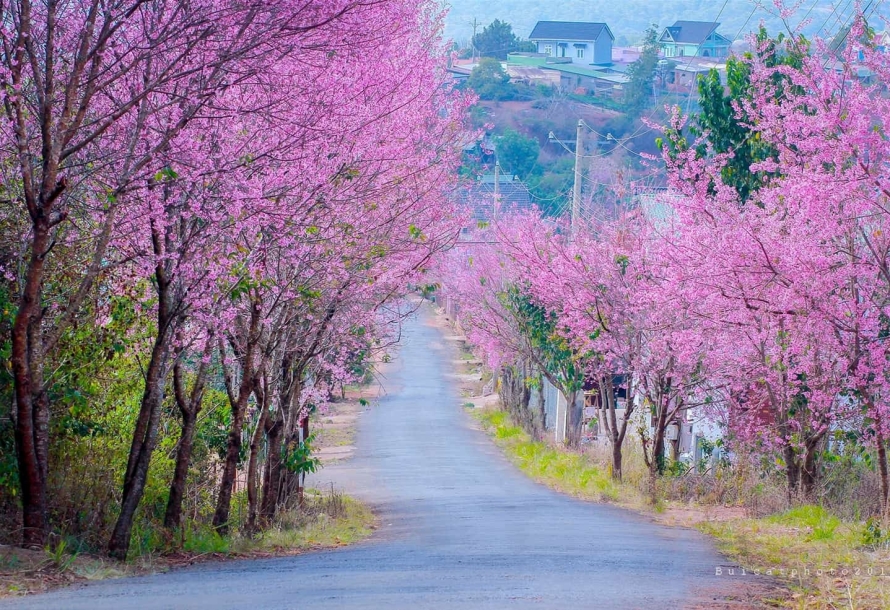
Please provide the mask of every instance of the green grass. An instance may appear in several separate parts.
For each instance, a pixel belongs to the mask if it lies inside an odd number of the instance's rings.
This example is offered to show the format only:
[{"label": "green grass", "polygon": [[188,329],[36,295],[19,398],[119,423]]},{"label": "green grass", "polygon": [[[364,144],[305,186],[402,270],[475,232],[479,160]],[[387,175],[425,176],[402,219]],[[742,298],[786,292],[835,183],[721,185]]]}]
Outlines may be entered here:
[{"label": "green grass", "polygon": [[307,518],[297,522],[296,527],[286,523],[282,523],[264,532],[257,542],[257,550],[303,550],[335,547],[356,543],[370,536],[373,530],[374,516],[365,505],[347,496],[318,496],[306,500],[310,507]]},{"label": "green grass", "polygon": [[373,530],[374,516],[366,506],[347,496],[336,494],[322,494],[314,490],[307,490],[303,508],[299,511],[284,512],[273,525],[255,537],[244,536],[222,537],[209,527],[187,530],[182,550],[199,555],[210,553],[237,556],[268,552],[281,553],[295,553],[307,550],[342,546],[357,542],[369,536]]},{"label": "green grass", "polygon": [[844,522],[820,506],[805,505],[796,507],[779,514],[757,519],[741,519],[724,522],[707,522],[699,525],[699,529],[715,538],[721,550],[747,568],[780,578],[791,584],[794,594],[785,607],[814,609],[845,608],[890,608],[890,581],[868,570],[884,568],[889,578],[890,553],[885,545],[877,548],[864,546],[865,524],[858,522]]},{"label": "green grass", "polygon": [[481,410],[472,413],[515,465],[533,479],[561,492],[582,498],[597,501],[617,501],[625,496],[627,491],[620,484],[613,481],[607,472],[594,463],[586,456],[554,448],[543,442],[535,441],[518,426],[514,425],[506,412],[497,410]]},{"label": "green grass", "polygon": [[768,521],[788,526],[800,528],[809,528],[810,532],[807,537],[808,540],[821,540],[826,541],[834,539],[836,532],[841,521],[829,513],[822,506],[805,505],[793,508],[783,513],[768,518]]}]

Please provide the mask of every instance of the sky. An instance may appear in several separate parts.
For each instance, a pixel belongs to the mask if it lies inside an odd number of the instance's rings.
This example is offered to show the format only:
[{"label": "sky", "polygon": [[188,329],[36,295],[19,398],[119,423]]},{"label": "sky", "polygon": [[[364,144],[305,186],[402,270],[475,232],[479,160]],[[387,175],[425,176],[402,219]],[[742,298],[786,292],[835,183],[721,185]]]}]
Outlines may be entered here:
[{"label": "sky", "polygon": [[[818,32],[819,37],[830,38],[849,21],[855,5],[855,0],[798,0],[801,7],[795,15],[785,23],[777,15],[772,0],[763,0],[758,3],[750,0],[455,0],[449,0],[450,11],[446,19],[446,36],[458,42],[466,41],[472,36],[474,19],[479,31],[496,18],[512,24],[515,34],[526,39],[538,20],[606,22],[617,39],[616,45],[638,43],[647,27],[654,24],[663,29],[678,19],[721,22],[720,33],[732,39],[744,38],[746,33],[764,23],[771,34],[803,26],[804,32],[811,37]],[[861,0],[863,8],[873,15],[869,22],[877,30],[885,29],[882,19],[890,15],[890,3],[879,0]]]}]

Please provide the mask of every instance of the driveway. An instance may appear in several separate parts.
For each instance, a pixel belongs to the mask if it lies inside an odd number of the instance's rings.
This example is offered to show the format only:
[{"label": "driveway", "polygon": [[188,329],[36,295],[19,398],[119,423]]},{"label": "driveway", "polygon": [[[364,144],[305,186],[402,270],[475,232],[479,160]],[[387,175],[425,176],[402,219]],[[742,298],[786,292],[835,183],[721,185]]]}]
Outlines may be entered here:
[{"label": "driveway", "polygon": [[644,518],[616,508],[574,500],[532,482],[510,465],[486,436],[474,428],[447,376],[454,354],[438,330],[429,324],[431,313],[424,308],[406,326],[397,359],[383,381],[388,394],[360,418],[354,459],[319,472],[316,485],[333,484],[368,502],[380,516],[380,528],[370,540],[352,547],[288,558],[214,563],[159,575],[102,582],[1,603],[0,608],[128,609],[195,608],[234,609],[370,609],[591,608],[751,608],[750,601],[731,601],[732,593],[746,590],[749,581],[715,576],[715,567],[729,565],[706,538],[695,531],[658,526]]}]

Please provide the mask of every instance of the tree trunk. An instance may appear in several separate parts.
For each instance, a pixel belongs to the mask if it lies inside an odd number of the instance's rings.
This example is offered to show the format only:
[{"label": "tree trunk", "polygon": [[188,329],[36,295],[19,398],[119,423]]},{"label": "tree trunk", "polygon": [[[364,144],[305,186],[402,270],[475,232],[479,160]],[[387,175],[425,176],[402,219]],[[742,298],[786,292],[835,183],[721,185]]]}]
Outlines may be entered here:
[{"label": "tree trunk", "polygon": [[876,439],[877,454],[879,471],[881,482],[881,513],[885,518],[888,514],[888,499],[890,499],[890,475],[888,475],[888,464],[885,440],[882,433],[878,427]]},{"label": "tree trunk", "polygon": [[201,409],[208,368],[208,361],[212,347],[212,339],[209,338],[193,384],[192,392],[186,398],[181,362],[177,361],[174,367],[174,392],[177,404],[182,417],[182,425],[173,478],[171,482],[170,491],[164,519],[164,526],[168,529],[173,529],[180,526],[182,505],[194,441],[197,417]]},{"label": "tree trunk", "polygon": [[663,404],[664,398],[660,395],[653,401],[656,406],[656,412],[654,430],[654,436],[652,440],[652,449],[651,458],[649,464],[650,470],[656,477],[664,473],[665,465],[665,458],[664,454],[665,446],[665,433],[667,425],[667,405]]},{"label": "tree trunk", "polygon": [[818,458],[820,451],[820,446],[822,443],[823,435],[819,434],[814,438],[810,439],[806,442],[801,471],[800,473],[801,489],[805,501],[809,502],[814,499],[817,485],[819,480],[819,471]]},{"label": "tree trunk", "polygon": [[179,527],[181,523],[182,500],[184,496],[193,445],[196,426],[196,417],[190,413],[183,413],[181,433],[176,459],[174,473],[171,483],[164,521],[164,527],[171,530]]},{"label": "tree trunk", "polygon": [[577,405],[578,391],[573,391],[566,394],[567,407],[567,427],[566,434],[567,444],[572,447],[579,447],[581,443],[581,439],[583,418],[583,405]]},{"label": "tree trunk", "polygon": [[158,298],[156,335],[145,377],[145,386],[131,445],[124,481],[120,513],[109,542],[108,551],[111,557],[125,561],[128,551],[133,521],[147,482],[151,458],[157,442],[157,434],[171,354],[171,341],[175,317],[170,272],[170,263],[162,258],[166,246],[164,235],[152,225],[152,240],[154,251],[159,261],[155,266],[154,280]]},{"label": "tree trunk", "polygon": [[247,480],[248,506],[248,515],[247,530],[251,533],[257,530],[258,501],[257,496],[257,478],[259,449],[265,429],[266,421],[268,417],[268,396],[267,387],[262,387],[258,380],[255,384],[255,393],[259,407],[259,414],[257,423],[251,438],[249,450],[249,456]]},{"label": "tree trunk", "polygon": [[621,481],[622,477],[622,461],[623,463],[622,446],[618,442],[612,444],[612,477],[614,480]]},{"label": "tree trunk", "polygon": [[243,400],[239,399],[236,404],[232,406],[232,422],[227,441],[227,449],[217,502],[216,508],[213,519],[213,525],[219,534],[224,536],[229,533],[229,515],[234,485],[237,474],[237,469],[242,443],[242,434],[248,395],[245,391],[243,395]]},{"label": "tree trunk", "polygon": [[276,419],[267,430],[268,452],[263,482],[262,501],[260,511],[263,520],[267,523],[271,522],[276,516],[282,476],[282,462],[281,457],[283,444],[282,440],[283,423],[281,419]]},{"label": "tree trunk", "polygon": [[657,426],[653,440],[652,449],[653,453],[650,462],[650,488],[651,500],[654,505],[657,501],[657,483],[658,477],[664,473],[665,460],[664,459],[664,426]]},{"label": "tree trunk", "polygon": [[213,526],[221,536],[229,535],[229,514],[242,442],[242,435],[246,409],[253,386],[254,351],[259,338],[258,333],[261,309],[259,301],[255,300],[251,306],[250,322],[246,330],[245,343],[241,360],[241,381],[237,396],[231,388],[230,378],[227,373],[227,385],[232,413],[232,423],[228,438],[226,455],[213,522]]},{"label": "tree trunk", "polygon": [[46,482],[48,474],[49,416],[48,398],[43,387],[41,343],[42,314],[41,309],[42,283],[45,259],[50,243],[50,226],[47,218],[41,214],[33,219],[31,253],[24,284],[11,334],[11,359],[15,396],[15,436],[23,521],[22,545],[31,548],[42,548],[47,544],[48,531]]},{"label": "tree trunk", "polygon": [[[610,375],[605,377],[601,376],[598,381],[599,393],[598,397],[601,423],[600,427],[610,443],[612,451],[612,471],[611,476],[613,480],[620,481],[623,476],[623,443],[626,431],[628,411],[625,411],[625,417],[621,424],[620,429],[617,419],[617,407],[612,376]],[[631,408],[628,404],[625,408]]]},{"label": "tree trunk", "polygon": [[[108,545],[108,552],[111,557],[125,561],[128,551],[133,521],[147,481],[151,457],[157,443],[157,432],[169,363],[169,348],[166,330],[161,330],[158,336],[153,349],[146,376],[146,384],[132,441],[124,482],[120,513]],[[167,324],[161,323],[158,328],[164,329]]]},{"label": "tree trunk", "polygon": [[539,435],[534,439],[537,441],[543,440],[547,430],[547,417],[543,384],[543,380],[539,379],[537,387],[539,406],[539,411],[538,416],[540,423]]},{"label": "tree trunk", "polygon": [[264,521],[271,522],[275,517],[283,491],[284,473],[282,458],[285,438],[292,411],[298,407],[301,369],[294,367],[293,355],[287,354],[282,357],[279,370],[279,392],[278,407],[273,418],[270,414],[267,433],[268,445],[268,453],[264,475],[261,513]]},{"label": "tree trunk", "polygon": [[[297,493],[298,493],[298,506],[302,507],[304,499],[305,471],[301,473],[299,473]],[[307,414],[301,422],[301,438],[302,442],[308,442],[310,431],[309,415]]]},{"label": "tree trunk", "polygon": [[800,475],[797,453],[794,447],[786,444],[783,450],[783,457],[785,462],[786,468],[787,491],[789,502],[793,503],[796,500],[799,489]]}]

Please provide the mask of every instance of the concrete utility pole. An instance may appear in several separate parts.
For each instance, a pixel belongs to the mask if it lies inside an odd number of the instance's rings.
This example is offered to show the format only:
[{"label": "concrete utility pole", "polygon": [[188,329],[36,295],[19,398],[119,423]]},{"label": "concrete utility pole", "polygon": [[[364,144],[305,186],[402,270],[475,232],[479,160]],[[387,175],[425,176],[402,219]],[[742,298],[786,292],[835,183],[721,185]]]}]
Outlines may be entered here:
[{"label": "concrete utility pole", "polygon": [[582,160],[584,153],[583,137],[585,125],[583,119],[579,119],[577,129],[575,156],[574,181],[573,192],[571,218],[571,232],[573,237],[578,228],[580,220],[581,204],[582,178]]},{"label": "concrete utility pole", "polygon": [[474,17],[473,21],[469,23],[473,29],[473,34],[470,45],[472,52],[472,62],[475,63],[476,57],[476,45],[475,45],[478,26],[480,25],[477,19]]},{"label": "concrete utility pole", "polygon": [[497,219],[499,204],[499,188],[500,166],[499,161],[496,161],[494,172],[494,200],[493,213],[492,215],[493,219]]}]

